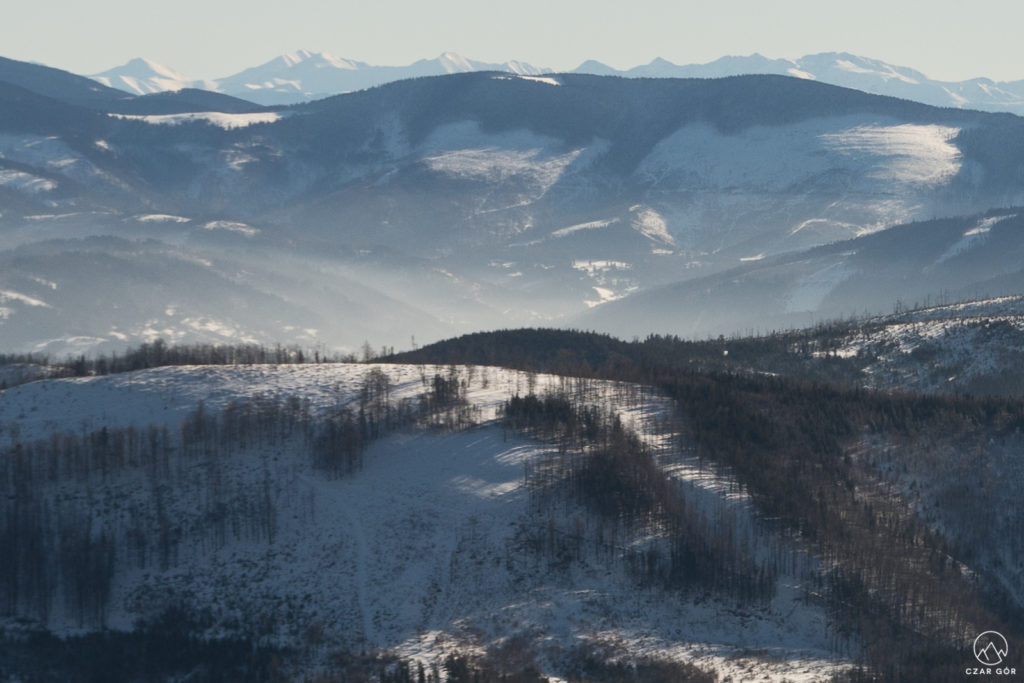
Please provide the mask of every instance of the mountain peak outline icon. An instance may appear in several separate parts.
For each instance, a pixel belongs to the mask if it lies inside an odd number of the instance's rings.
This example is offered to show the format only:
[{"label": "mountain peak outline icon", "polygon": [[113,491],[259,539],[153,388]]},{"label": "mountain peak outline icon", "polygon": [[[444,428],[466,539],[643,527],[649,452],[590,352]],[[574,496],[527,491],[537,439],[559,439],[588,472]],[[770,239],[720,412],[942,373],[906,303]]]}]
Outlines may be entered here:
[{"label": "mountain peak outline icon", "polygon": [[1008,654],[1008,646],[1004,638],[999,634],[995,632],[985,632],[975,640],[975,655],[979,662],[986,665],[996,665],[1001,663]]}]

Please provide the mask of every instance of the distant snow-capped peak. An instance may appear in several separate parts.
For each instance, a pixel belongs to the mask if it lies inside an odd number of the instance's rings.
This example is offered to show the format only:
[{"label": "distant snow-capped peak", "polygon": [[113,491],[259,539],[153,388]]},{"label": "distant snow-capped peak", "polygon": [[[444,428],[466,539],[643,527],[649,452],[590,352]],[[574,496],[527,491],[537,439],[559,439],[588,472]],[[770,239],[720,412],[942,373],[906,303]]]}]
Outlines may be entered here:
[{"label": "distant snow-capped peak", "polygon": [[304,49],[292,53],[288,53],[277,58],[287,67],[293,66],[309,59],[313,56],[314,53]]},{"label": "distant snow-capped peak", "polygon": [[126,63],[90,77],[106,86],[120,89],[140,95],[168,91],[175,91],[194,86],[195,81],[166,65],[144,58],[135,58]]},{"label": "distant snow-capped peak", "polygon": [[451,52],[446,52],[441,55],[436,60],[444,69],[448,73],[461,73],[473,71],[475,70],[471,62],[457,53]]},{"label": "distant snow-capped peak", "polygon": [[287,69],[298,67],[303,65],[307,67],[311,66],[315,68],[334,68],[344,70],[356,70],[367,65],[361,62],[341,58],[324,51],[320,52],[311,51],[306,49],[301,50],[283,55],[265,64],[257,69],[275,66]]},{"label": "distant snow-capped peak", "polygon": [[[373,87],[401,79],[478,71],[503,71],[525,76],[543,76],[553,71],[518,60],[499,62],[476,61],[451,51],[404,66],[381,66],[302,48],[264,63],[214,81],[195,81],[162,64],[140,58],[91,77],[101,83],[140,95],[196,87],[230,95],[266,105],[290,104]],[[702,64],[679,65],[661,57],[624,71],[590,59],[573,70],[579,73],[641,77],[713,78],[745,74],[780,74],[941,106],[1024,113],[1024,81],[997,83],[982,78],[959,82],[936,81],[913,69],[843,52],[826,52],[793,59],[772,59],[756,53],[744,56],[727,56]]]},{"label": "distant snow-capped peak", "polygon": [[791,76],[943,107],[954,107],[992,111],[1008,111],[1020,115],[1024,114],[1024,81],[997,83],[984,79],[949,82],[932,79],[914,69],[843,52],[826,52],[793,59],[771,59],[756,53],[746,56],[726,56],[707,63],[678,65],[659,57],[648,64],[621,70],[593,60],[586,61],[574,70],[578,73],[642,77],[714,78],[746,74],[774,74]]}]

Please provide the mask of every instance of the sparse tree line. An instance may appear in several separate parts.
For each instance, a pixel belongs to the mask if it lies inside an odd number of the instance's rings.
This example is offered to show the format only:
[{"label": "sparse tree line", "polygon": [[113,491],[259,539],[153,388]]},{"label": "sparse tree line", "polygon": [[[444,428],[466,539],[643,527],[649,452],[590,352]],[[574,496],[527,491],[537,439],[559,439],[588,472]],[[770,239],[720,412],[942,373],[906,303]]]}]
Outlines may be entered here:
[{"label": "sparse tree line", "polygon": [[[973,530],[985,527],[976,515],[992,520],[992,510],[985,511],[986,492],[1001,484],[986,452],[1024,436],[1024,400],[877,392],[847,387],[845,378],[833,386],[750,372],[750,364],[731,362],[780,354],[812,356],[822,341],[848,331],[829,328],[750,339],[688,342],[664,336],[626,344],[602,335],[547,330],[517,330],[469,335],[397,357],[420,362],[500,362],[521,370],[542,372],[566,367],[603,379],[639,382],[659,389],[676,401],[680,434],[692,443],[704,463],[739,481],[764,517],[810,545],[824,568],[805,589],[831,612],[837,647],[859,657],[866,668],[840,678],[854,680],[961,680],[963,671],[949,662],[961,662],[967,638],[993,628],[1013,639],[1024,640],[1024,610],[1002,590],[1002,581],[983,572],[974,579],[964,566],[977,552],[948,531],[959,524]],[[935,501],[944,507],[943,528],[928,524],[900,491],[900,444],[927,476],[957,470],[937,463],[922,465],[920,452],[930,444],[950,444],[946,452],[975,454],[962,460],[964,488],[950,490]],[[862,457],[853,457],[850,449],[863,442],[894,444],[897,472],[884,470],[869,446]],[[555,406],[536,405],[534,419],[541,435],[561,419]],[[1020,529],[1020,514],[1000,524],[1001,529]],[[613,491],[601,504],[623,499]],[[823,363],[843,365],[849,359],[835,358]],[[991,532],[985,537],[1002,545],[999,535]]]},{"label": "sparse tree line", "polygon": [[[169,344],[160,338],[123,351],[89,356],[82,354],[58,360],[44,353],[0,353],[0,367],[20,365],[46,368],[45,377],[77,377],[106,375],[160,367],[190,365],[236,365],[370,362],[378,358],[394,354],[394,347],[383,347],[378,351],[365,342],[358,353],[329,353],[319,348],[305,349],[297,345],[227,344]],[[0,390],[14,385],[0,378]]]},{"label": "sparse tree line", "polygon": [[[746,602],[768,602],[774,597],[778,566],[753,558],[725,510],[700,510],[687,500],[681,487],[656,462],[652,453],[635,432],[625,427],[617,413],[591,405],[573,403],[564,395],[515,395],[505,403],[504,425],[556,443],[558,453],[527,469],[526,480],[530,487],[534,516],[547,515],[547,526],[532,530],[532,547],[555,558],[578,559],[587,546],[627,564],[642,583],[672,590],[705,590],[731,596]],[[575,518],[571,529],[559,529],[556,515],[546,508],[563,504],[558,500],[566,495],[593,513],[588,519]],[[639,548],[625,543],[627,539],[653,531],[665,540]]]},{"label": "sparse tree line", "polygon": [[[0,615],[32,618],[44,623],[57,614],[88,627],[105,623],[115,572],[134,569],[164,570],[178,566],[186,552],[214,550],[234,541],[276,543],[279,496],[294,494],[280,476],[291,466],[270,465],[270,454],[293,454],[327,478],[343,477],[362,468],[362,451],[373,440],[412,423],[432,430],[462,429],[482,419],[464,398],[470,379],[451,366],[448,371],[422,377],[423,391],[415,400],[394,400],[390,379],[380,368],[369,369],[353,401],[316,412],[306,399],[257,397],[212,410],[202,402],[173,430],[165,426],[106,428],[84,433],[56,433],[44,440],[16,443],[0,455],[0,584]],[[238,637],[209,640],[199,635],[214,622],[187,607],[168,609],[128,633],[107,631],[59,640],[41,630],[19,641],[0,636],[0,676],[30,674],[67,680],[160,680],[188,674],[190,680],[294,681],[294,664],[304,659],[302,652],[270,646],[255,632]],[[547,680],[506,646],[479,658],[454,654],[428,667],[388,655],[333,653],[316,680],[388,683],[478,682],[537,683]],[[611,664],[578,653],[569,660],[572,681],[707,681],[711,677],[688,665],[642,662],[636,665]],[[231,458],[253,450],[265,452],[263,474],[246,483],[237,482],[228,464]],[[590,411],[588,433],[596,443],[606,439],[604,417]],[[182,496],[195,514],[180,515]],[[612,430],[625,436],[620,424]]]},{"label": "sparse tree line", "polygon": [[[55,614],[66,614],[82,625],[104,624],[114,571],[130,568],[165,570],[180,563],[183,547],[206,552],[240,540],[274,544],[277,538],[279,498],[292,492],[293,463],[302,463],[329,480],[350,475],[362,469],[364,451],[370,442],[400,428],[418,424],[432,429],[459,428],[480,417],[466,408],[464,383],[455,375],[424,378],[425,389],[418,399],[393,400],[390,377],[378,367],[368,370],[354,400],[314,412],[308,399],[257,397],[210,410],[201,401],[174,430],[164,426],[107,428],[81,433],[52,433],[48,439],[15,442],[0,453],[0,615],[31,617],[44,623]],[[262,473],[240,480],[229,475],[232,457],[252,452],[262,453]],[[175,497],[191,501],[185,516],[173,507]]]},{"label": "sparse tree line", "polygon": [[[948,365],[927,363],[939,348],[948,348],[943,338],[922,337],[914,351],[908,353],[882,333],[893,320],[872,318],[824,322],[807,329],[775,331],[756,335],[687,340],[674,335],[653,335],[627,342],[605,334],[547,329],[522,329],[470,334],[392,356],[388,362],[429,363],[475,363],[572,376],[611,379],[656,385],[665,369],[705,374],[774,374],[797,380],[853,388],[871,381],[881,388],[931,387],[946,394],[968,393],[983,396],[1021,396],[1021,372],[1015,356],[1024,345],[1024,332],[1005,320],[983,318],[962,323],[957,329],[981,346],[1005,355],[997,370],[948,381],[949,376],[959,375],[963,360],[947,354]],[[886,374],[887,359],[909,370],[902,376]],[[924,329],[929,323],[914,321],[912,310],[899,319]],[[856,353],[848,353],[852,340],[877,340],[861,346]],[[880,368],[872,378],[864,374],[868,368]]]},{"label": "sparse tree line", "polygon": [[[506,345],[500,333],[418,352],[418,361],[439,363],[502,362],[527,371],[570,370],[585,376],[639,382],[661,389],[675,400],[682,431],[708,465],[736,478],[764,516],[812,545],[825,569],[808,589],[829,610],[842,647],[862,657],[867,669],[846,676],[852,680],[960,680],[962,671],[946,665],[961,661],[964,636],[993,628],[1015,641],[1024,639],[1021,608],[997,591],[986,593],[962,571],[971,551],[927,525],[896,493],[872,460],[851,457],[849,445],[866,436],[911,442],[924,438],[977,438],[981,443],[1024,433],[1024,404],[1020,400],[980,399],[963,396],[891,395],[784,379],[716,366],[711,371],[689,354],[693,343],[660,337],[629,344],[601,336],[545,331],[513,331]],[[671,502],[677,491],[650,471],[649,455],[608,415],[565,398],[527,396],[505,409],[508,428],[528,430],[557,444],[554,456],[528,474],[536,507],[543,509],[543,491],[561,485],[592,513],[579,529],[541,523],[532,536],[537,550],[553,558],[574,556],[589,542],[615,554],[623,525],[655,524],[686,539],[675,556],[669,551],[628,559],[646,581],[672,585],[733,586],[748,580],[747,595],[755,596],[773,568],[748,563],[739,541],[690,527],[686,502]],[[256,405],[237,410],[238,416],[195,414],[179,435],[140,429],[134,437],[109,433],[68,437],[87,456],[18,458],[13,452],[5,456],[4,482],[46,482],[44,473],[55,467],[62,477],[101,477],[132,459],[115,444],[140,442],[154,472],[170,477],[181,458],[217,460],[214,453],[251,429],[281,443],[306,436],[283,425],[305,421],[302,402],[284,407],[280,426]],[[21,559],[0,558],[7,613],[13,584],[18,609],[43,610],[28,597],[64,581],[73,606],[74,581],[56,569],[40,575],[18,568],[61,556],[60,530],[66,534],[63,555],[92,568],[91,580],[101,595],[105,558],[129,551],[91,528],[87,544],[75,539],[84,532],[48,502],[11,495],[8,487],[0,540]],[[336,433],[322,440],[327,457],[313,466],[331,477],[358,469],[361,450],[346,451],[345,444],[385,432],[414,413],[436,428],[457,428],[474,420],[463,399],[464,388],[456,372],[424,379],[424,393],[415,403],[398,406],[367,385],[361,411],[340,407],[332,418]],[[174,562],[175,528],[171,523],[138,555],[150,562]],[[959,496],[961,514],[974,514],[987,486],[999,485],[992,478],[982,481],[976,497]],[[708,342],[708,359],[728,348],[731,358],[742,355],[731,341]],[[218,518],[214,507],[213,526],[235,534],[230,516]],[[48,444],[21,444],[22,452],[47,454]],[[699,555],[704,566],[688,566],[685,558]],[[43,528],[46,545],[28,540]],[[80,601],[82,613],[100,609]]]},{"label": "sparse tree line", "polygon": [[765,376],[691,376],[667,377],[662,387],[677,401],[686,431],[709,461],[737,476],[765,516],[775,519],[813,543],[826,571],[814,575],[813,591],[822,596],[832,617],[837,647],[860,655],[873,672],[883,672],[887,680],[958,680],[962,672],[948,665],[969,635],[991,627],[1021,633],[1021,613],[966,579],[957,556],[964,557],[949,539],[926,524],[873,465],[850,457],[849,445],[871,434],[929,439],[952,430],[973,430],[986,423],[997,430],[1021,430],[1019,405],[990,400],[915,395],[893,396],[858,390],[839,390],[823,385],[807,385]]}]

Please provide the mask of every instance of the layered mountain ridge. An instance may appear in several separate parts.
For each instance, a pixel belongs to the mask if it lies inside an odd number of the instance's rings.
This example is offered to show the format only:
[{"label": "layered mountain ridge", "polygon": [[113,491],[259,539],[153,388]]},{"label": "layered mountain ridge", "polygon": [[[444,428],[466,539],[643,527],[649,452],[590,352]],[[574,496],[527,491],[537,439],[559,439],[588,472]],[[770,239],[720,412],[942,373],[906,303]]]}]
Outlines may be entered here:
[{"label": "layered mountain ridge", "polygon": [[[0,153],[2,338],[8,348],[72,351],[147,340],[289,342],[352,349],[364,340],[400,346],[479,328],[545,324],[620,326],[604,317],[653,295],[659,288],[704,282],[735,269],[781,264],[780,316],[727,313],[712,296],[691,308],[670,297],[628,334],[670,331],[704,335],[793,322],[786,315],[845,316],[852,305],[878,312],[946,285],[935,277],[925,289],[898,275],[874,299],[830,305],[834,280],[856,266],[822,262],[822,275],[799,274],[802,250],[885,231],[898,224],[1024,204],[1019,178],[1024,166],[1024,121],[1014,116],[934,107],[785,76],[741,76],[718,79],[626,79],[576,74],[519,75],[505,72],[472,72],[414,79],[285,108],[265,108],[221,95],[187,90],[80,104],[72,91],[63,101],[11,84],[0,109]],[[986,240],[965,235],[983,218],[970,218],[949,233],[921,228],[911,232],[930,246],[894,242],[892,259],[935,250],[943,268],[972,262],[958,277],[958,291],[992,279],[981,263],[966,257]],[[1012,219],[990,229],[1015,245]],[[774,291],[749,278],[759,297]]]}]

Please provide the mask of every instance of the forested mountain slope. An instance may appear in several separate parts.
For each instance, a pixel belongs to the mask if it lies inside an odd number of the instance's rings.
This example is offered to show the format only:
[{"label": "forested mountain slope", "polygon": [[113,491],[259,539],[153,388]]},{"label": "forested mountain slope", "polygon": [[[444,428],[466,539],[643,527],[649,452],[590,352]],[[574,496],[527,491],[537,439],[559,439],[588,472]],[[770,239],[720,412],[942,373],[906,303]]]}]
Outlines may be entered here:
[{"label": "forested mountain slope", "polygon": [[[953,274],[960,289],[988,287],[990,278],[975,267],[948,272],[969,257],[939,258],[992,213],[981,215],[955,235],[937,222],[913,229],[915,239],[892,242],[893,275],[883,290],[840,289],[845,279],[874,274],[855,259],[804,250],[939,216],[965,216],[1024,203],[1017,178],[1024,165],[1024,125],[1018,117],[933,107],[773,74],[712,79],[631,79],[568,74],[539,78],[491,72],[416,79],[272,111],[197,91],[122,99],[86,108],[74,94],[10,84],[0,106],[0,233],[3,237],[0,340],[7,349],[107,349],[157,337],[190,342],[322,342],[328,349],[355,348],[364,340],[398,346],[501,325],[578,324],[629,336],[657,331],[698,335],[805,322],[842,313],[889,310],[895,298],[937,294]],[[93,259],[98,237],[129,240],[111,251],[139,253],[166,282],[143,309],[130,299],[141,283],[129,277],[107,288]],[[1016,218],[990,225],[990,244],[1014,246]],[[289,308],[259,326],[243,312],[283,299]],[[99,303],[76,320],[62,294],[69,289]],[[942,261],[913,287],[918,250]],[[720,305],[729,294],[763,303],[755,320],[748,307]],[[196,297],[189,284],[204,279],[205,296]],[[66,268],[63,261],[81,256],[82,268]],[[724,292],[702,304],[706,289]],[[336,321],[366,321],[362,328]]]},{"label": "forested mountain slope", "polygon": [[[713,680],[705,671],[781,679],[818,679],[849,669],[858,646],[847,632],[832,627],[828,604],[810,597],[821,567],[811,551],[761,521],[748,498],[728,495],[731,478],[700,465],[685,439],[671,433],[672,413],[665,399],[640,386],[472,366],[298,364],[168,367],[89,378],[35,381],[0,393],[0,436],[6,500],[0,530],[8,552],[1,567],[6,649],[33,642],[0,671],[60,675],[59,664],[42,657],[48,642],[36,629],[75,639],[108,627],[111,647],[125,647],[118,680],[131,679],[139,638],[207,639],[206,664],[232,662],[238,641],[276,654],[282,674],[358,675],[362,672],[443,669],[448,656],[467,658],[472,666],[532,680],[578,680],[584,670],[597,677],[655,672],[669,680]],[[71,679],[103,660],[100,647],[62,671]],[[191,671],[188,657],[173,663],[153,663],[158,676]],[[267,675],[267,660],[253,656],[243,667],[251,680]],[[643,478],[618,478],[632,463],[643,468]],[[543,405],[561,416],[553,423],[536,410]],[[610,476],[618,493],[607,497]]]}]

